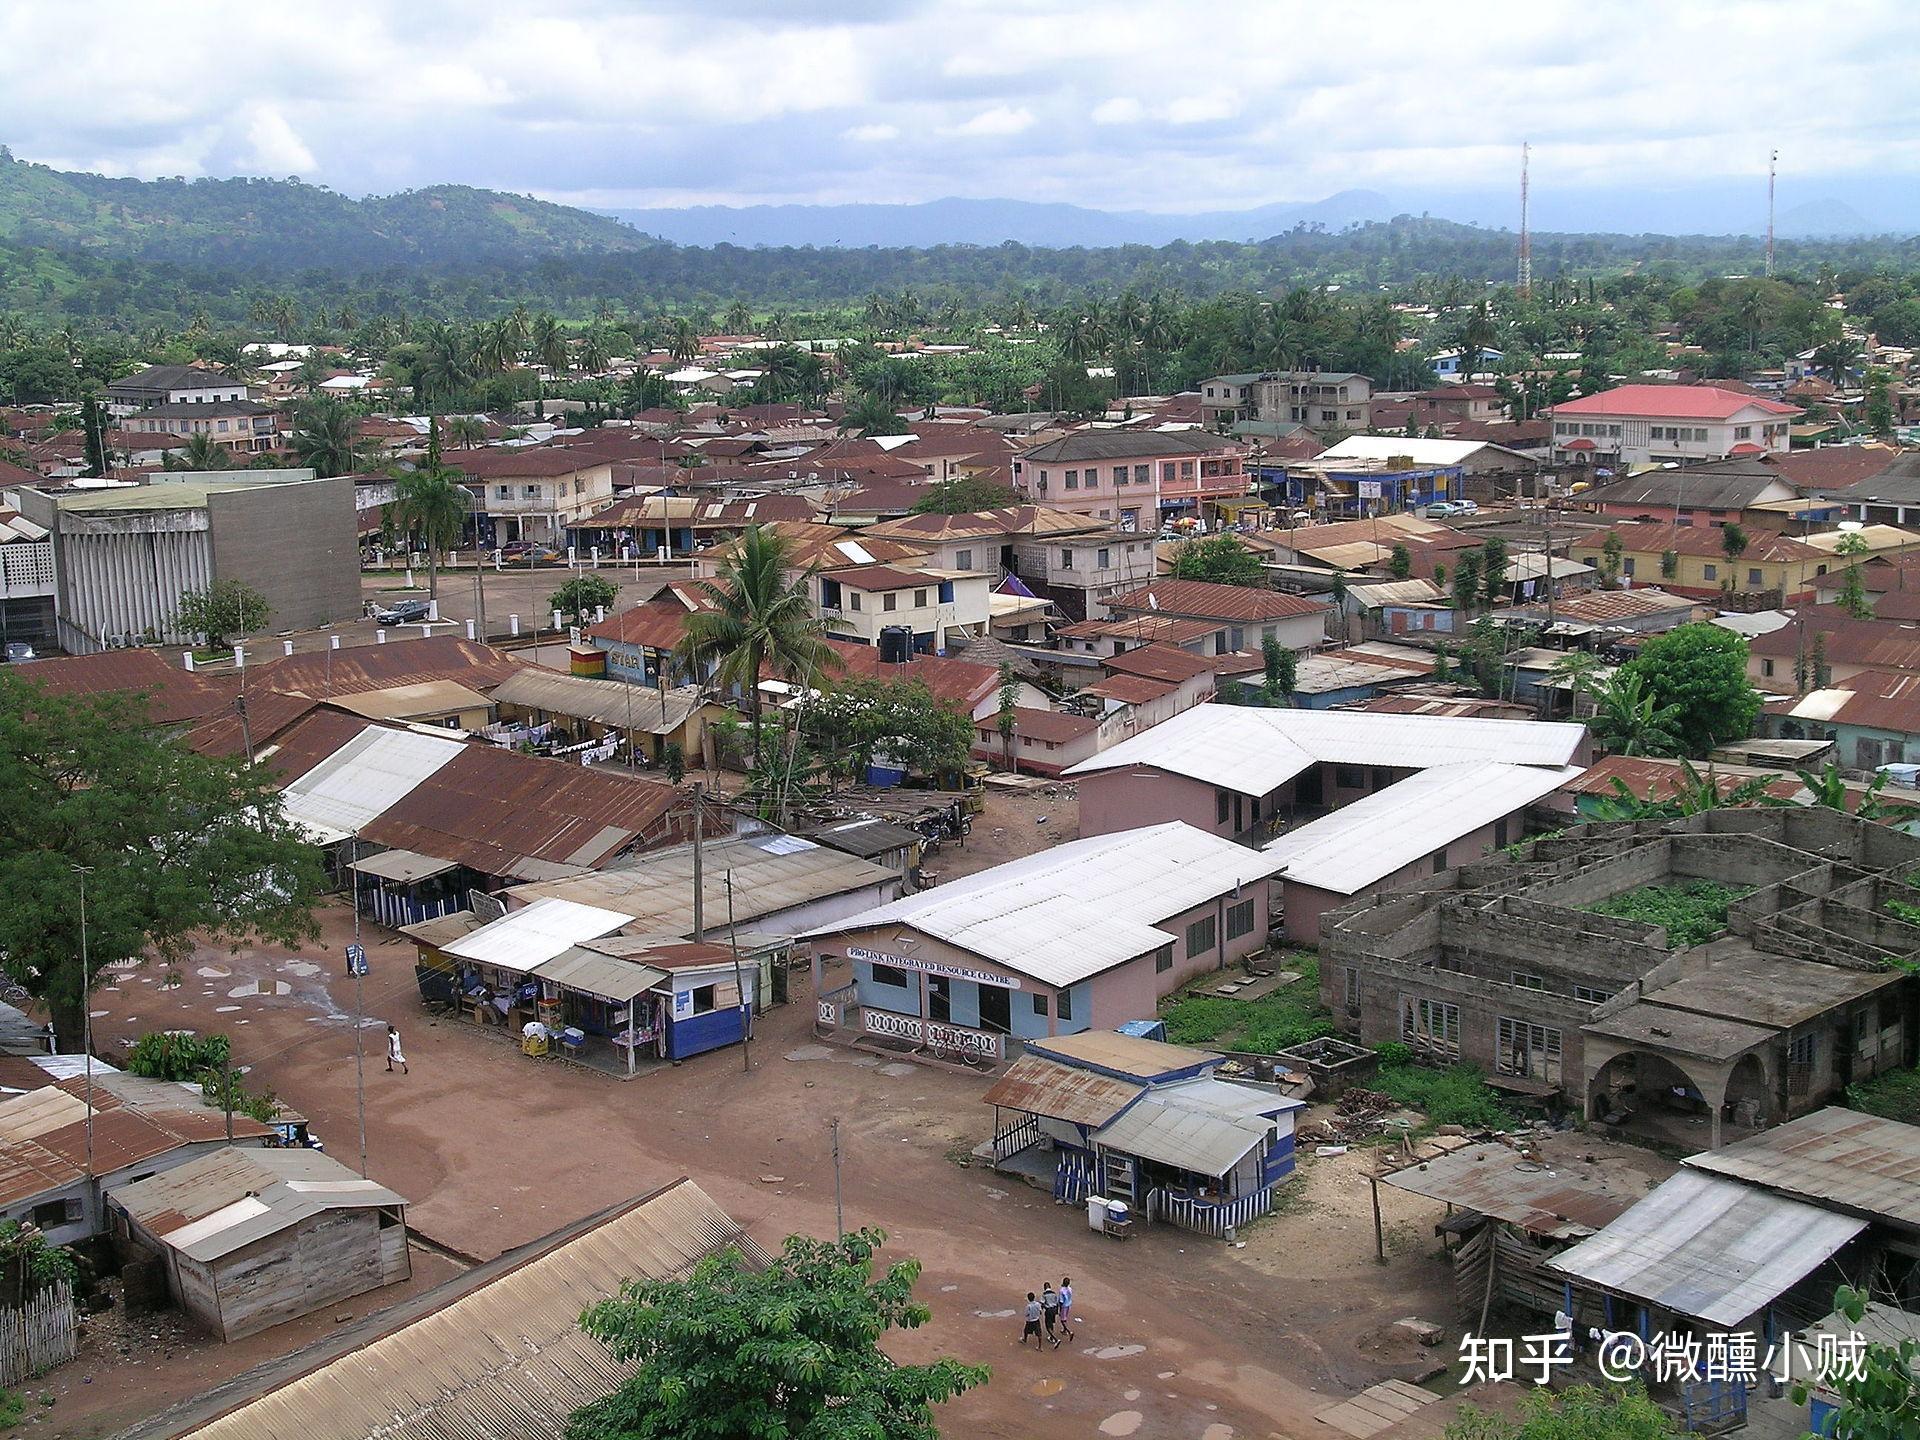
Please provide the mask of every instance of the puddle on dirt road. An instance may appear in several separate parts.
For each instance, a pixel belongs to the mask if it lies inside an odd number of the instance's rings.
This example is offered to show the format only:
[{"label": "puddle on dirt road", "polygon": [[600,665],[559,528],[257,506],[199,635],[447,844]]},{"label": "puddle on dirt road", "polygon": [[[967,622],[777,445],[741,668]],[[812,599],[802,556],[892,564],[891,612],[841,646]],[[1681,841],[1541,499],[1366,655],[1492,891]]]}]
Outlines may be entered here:
[{"label": "puddle on dirt road", "polygon": [[[1127,1358],[1144,1352],[1146,1346],[1139,1344],[1129,1345],[1109,1345],[1090,1352],[1095,1359],[1112,1360]],[[1076,1319],[1085,1318],[1076,1314]]]},{"label": "puddle on dirt road", "polygon": [[1111,1415],[1101,1422],[1098,1428],[1102,1436],[1123,1437],[1134,1435],[1145,1421],[1142,1412],[1131,1410],[1124,1410]]},{"label": "puddle on dirt road", "polygon": [[1031,1388],[1031,1393],[1037,1397],[1045,1398],[1060,1394],[1064,1388],[1064,1382],[1053,1377],[1036,1382]]}]

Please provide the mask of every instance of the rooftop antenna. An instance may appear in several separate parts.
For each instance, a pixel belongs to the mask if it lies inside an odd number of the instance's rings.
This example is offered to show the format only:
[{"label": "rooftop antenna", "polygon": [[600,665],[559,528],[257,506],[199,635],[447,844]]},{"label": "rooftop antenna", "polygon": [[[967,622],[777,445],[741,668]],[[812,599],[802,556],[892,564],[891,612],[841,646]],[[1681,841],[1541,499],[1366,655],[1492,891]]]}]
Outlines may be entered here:
[{"label": "rooftop antenna", "polygon": [[1518,296],[1523,299],[1530,298],[1532,282],[1531,247],[1529,216],[1529,181],[1530,143],[1523,142],[1523,157],[1521,183],[1521,217],[1518,254],[1517,287]]},{"label": "rooftop antenna", "polygon": [[1768,189],[1768,208],[1764,272],[1766,277],[1772,278],[1775,271],[1775,193],[1778,150],[1770,150]]}]

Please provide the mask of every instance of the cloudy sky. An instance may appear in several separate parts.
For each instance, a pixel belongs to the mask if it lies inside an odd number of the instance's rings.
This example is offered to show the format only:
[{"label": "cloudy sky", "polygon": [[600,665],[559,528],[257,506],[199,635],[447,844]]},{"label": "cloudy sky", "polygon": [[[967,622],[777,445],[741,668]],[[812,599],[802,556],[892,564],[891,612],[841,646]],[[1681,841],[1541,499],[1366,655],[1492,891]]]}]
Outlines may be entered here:
[{"label": "cloudy sky", "polygon": [[1768,147],[1780,147],[1782,176],[1911,185],[1920,173],[1920,3],[1859,0],[1841,10],[1768,0],[1487,0],[1471,6],[1377,0],[1331,5],[1270,0],[887,0],[619,3],[614,0],[424,0],[151,4],[16,0],[0,6],[0,139],[24,159],[124,175],[294,175],[356,194],[453,180],[604,207],[796,201],[911,201],[963,194],[1169,211],[1245,207],[1366,187],[1391,194],[1509,187],[1522,139],[1534,142],[1537,173],[1553,185],[1683,187],[1707,178],[1764,175]]}]

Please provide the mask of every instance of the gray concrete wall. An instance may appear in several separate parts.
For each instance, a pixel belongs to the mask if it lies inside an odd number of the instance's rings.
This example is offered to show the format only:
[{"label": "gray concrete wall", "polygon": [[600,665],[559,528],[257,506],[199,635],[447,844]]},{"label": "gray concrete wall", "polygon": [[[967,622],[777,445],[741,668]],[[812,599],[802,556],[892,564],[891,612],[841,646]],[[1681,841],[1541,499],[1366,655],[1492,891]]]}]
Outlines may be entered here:
[{"label": "gray concrete wall", "polygon": [[359,616],[362,610],[358,554],[356,499],[350,478],[336,478],[218,492],[209,496],[214,579],[242,581],[264,594],[273,610],[267,626],[272,631],[312,628]]}]

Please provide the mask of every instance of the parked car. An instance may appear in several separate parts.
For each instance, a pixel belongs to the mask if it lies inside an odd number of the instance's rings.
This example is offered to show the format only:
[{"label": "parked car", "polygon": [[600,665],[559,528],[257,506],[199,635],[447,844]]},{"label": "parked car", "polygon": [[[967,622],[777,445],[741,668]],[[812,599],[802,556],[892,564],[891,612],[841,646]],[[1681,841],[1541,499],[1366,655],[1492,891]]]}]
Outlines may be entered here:
[{"label": "parked car", "polygon": [[378,624],[388,626],[427,621],[432,612],[432,603],[428,600],[401,600],[390,604],[370,603],[369,614]]},{"label": "parked car", "polygon": [[1462,512],[1455,503],[1447,501],[1436,501],[1428,504],[1425,508],[1424,513],[1427,518],[1447,518]]},{"label": "parked car", "polygon": [[31,645],[26,642],[6,642],[5,647],[5,662],[12,663],[30,661],[35,658],[35,653]]},{"label": "parked car", "polygon": [[1457,513],[1464,515],[1474,515],[1478,513],[1479,509],[1477,502],[1469,499],[1462,499],[1455,502]]}]

